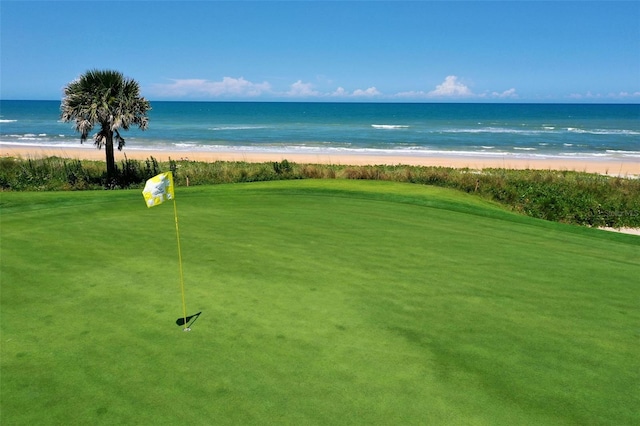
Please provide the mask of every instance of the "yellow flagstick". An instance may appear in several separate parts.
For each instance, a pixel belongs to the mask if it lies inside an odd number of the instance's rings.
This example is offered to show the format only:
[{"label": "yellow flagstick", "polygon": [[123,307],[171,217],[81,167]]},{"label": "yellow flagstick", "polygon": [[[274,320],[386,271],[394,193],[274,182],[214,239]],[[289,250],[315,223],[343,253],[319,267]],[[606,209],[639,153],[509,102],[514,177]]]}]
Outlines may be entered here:
[{"label": "yellow flagstick", "polygon": [[177,240],[178,255],[179,265],[180,281],[182,298],[183,311],[183,315],[185,327],[184,331],[190,331],[190,329],[187,325],[186,316],[186,304],[185,299],[184,284],[182,262],[181,251],[179,231],[178,221],[177,208],[175,197],[173,197],[174,213],[176,230]]},{"label": "yellow flagstick", "polygon": [[182,262],[178,219],[174,188],[173,173],[170,171],[155,176],[147,180],[145,187],[142,192],[146,204],[148,208],[161,204],[167,200],[172,199],[174,207],[174,214],[176,230],[178,254],[180,281],[183,309],[184,331],[191,331],[187,324],[186,308]]}]

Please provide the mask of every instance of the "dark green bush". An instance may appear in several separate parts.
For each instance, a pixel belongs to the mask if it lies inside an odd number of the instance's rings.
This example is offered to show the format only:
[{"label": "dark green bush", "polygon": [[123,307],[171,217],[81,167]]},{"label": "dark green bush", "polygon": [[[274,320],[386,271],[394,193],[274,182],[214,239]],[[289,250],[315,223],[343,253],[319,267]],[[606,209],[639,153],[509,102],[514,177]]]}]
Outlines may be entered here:
[{"label": "dark green bush", "polygon": [[273,168],[274,172],[278,175],[286,175],[291,173],[292,169],[292,165],[285,159],[281,162],[274,162],[273,164]]}]

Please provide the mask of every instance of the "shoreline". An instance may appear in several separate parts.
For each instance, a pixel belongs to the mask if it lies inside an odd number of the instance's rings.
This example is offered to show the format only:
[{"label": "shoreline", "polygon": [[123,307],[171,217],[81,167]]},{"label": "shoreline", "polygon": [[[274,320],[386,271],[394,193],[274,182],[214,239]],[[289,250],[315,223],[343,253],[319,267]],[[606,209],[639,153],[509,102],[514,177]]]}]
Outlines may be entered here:
[{"label": "shoreline", "polygon": [[[127,158],[137,160],[145,160],[152,156],[158,161],[183,160],[207,162],[226,161],[233,162],[237,161],[257,163],[264,162],[273,162],[285,160],[296,163],[347,165],[359,166],[366,165],[399,165],[462,168],[481,170],[486,168],[551,170],[584,172],[623,177],[640,177],[640,161],[634,160],[554,158],[517,158],[506,156],[496,157],[441,155],[411,155],[406,153],[392,154],[387,153],[381,154],[368,152],[356,153],[335,153],[329,152],[313,153],[271,152],[245,151],[184,151],[138,150],[126,148],[122,151],[115,150],[115,159],[117,163]],[[0,142],[0,156],[30,159],[35,159],[55,156],[65,158],[84,160],[105,161],[105,152],[88,143],[77,147],[47,147],[4,144]]]}]

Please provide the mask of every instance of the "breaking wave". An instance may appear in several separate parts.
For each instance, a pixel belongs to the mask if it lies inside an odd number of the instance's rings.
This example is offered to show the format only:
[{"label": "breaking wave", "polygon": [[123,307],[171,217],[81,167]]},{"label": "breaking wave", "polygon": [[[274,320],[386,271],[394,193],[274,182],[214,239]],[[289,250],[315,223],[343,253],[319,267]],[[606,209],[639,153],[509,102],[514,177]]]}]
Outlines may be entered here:
[{"label": "breaking wave", "polygon": [[220,126],[218,127],[213,127],[208,129],[208,130],[215,131],[223,131],[242,130],[251,130],[264,129],[268,127],[264,126]]},{"label": "breaking wave", "polygon": [[372,124],[371,127],[378,129],[396,129],[409,128],[409,126],[407,125],[400,125],[382,124]]},{"label": "breaking wave", "polygon": [[619,129],[584,129],[569,127],[566,130],[569,132],[585,134],[602,135],[640,135],[640,132],[631,130]]}]

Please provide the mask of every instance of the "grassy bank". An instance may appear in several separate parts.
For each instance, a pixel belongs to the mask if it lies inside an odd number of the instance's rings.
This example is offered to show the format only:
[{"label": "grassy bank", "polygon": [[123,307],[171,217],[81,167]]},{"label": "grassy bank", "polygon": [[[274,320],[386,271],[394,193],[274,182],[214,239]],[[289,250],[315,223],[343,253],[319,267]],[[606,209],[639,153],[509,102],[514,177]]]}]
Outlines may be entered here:
[{"label": "grassy bank", "polygon": [[482,171],[437,167],[403,166],[351,166],[290,163],[286,160],[274,163],[172,161],[160,164],[152,157],[145,161],[127,160],[118,164],[118,177],[111,182],[105,182],[105,167],[103,162],[74,160],[52,157],[38,160],[5,158],[0,159],[0,186],[3,190],[22,191],[73,190],[108,188],[140,188],[145,180],[161,171],[174,170],[177,185],[192,186],[213,184],[314,178],[331,179],[361,179],[416,183],[456,189],[498,202],[517,212],[533,217],[553,221],[591,226],[628,227],[640,227],[640,180],[569,171],[488,169]]},{"label": "grassy bank", "polygon": [[640,238],[533,219],[510,212],[470,194],[422,185],[335,179],[186,187],[176,189],[188,313],[204,312],[188,334],[173,322],[182,314],[173,212],[171,205],[146,209],[139,190],[62,192],[6,192],[2,194],[1,298],[1,423],[9,425],[56,424],[475,424],[479,425],[638,424],[640,365],[637,355],[640,289],[632,277],[640,276]]}]

